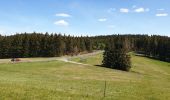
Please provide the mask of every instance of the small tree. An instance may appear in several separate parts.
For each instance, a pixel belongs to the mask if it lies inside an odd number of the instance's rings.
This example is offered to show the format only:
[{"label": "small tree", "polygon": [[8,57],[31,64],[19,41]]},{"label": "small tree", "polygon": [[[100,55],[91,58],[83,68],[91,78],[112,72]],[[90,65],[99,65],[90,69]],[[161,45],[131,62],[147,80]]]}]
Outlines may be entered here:
[{"label": "small tree", "polygon": [[120,42],[120,40],[116,40],[116,41],[113,42],[115,43],[111,42],[112,43],[114,44],[109,44],[108,44],[105,49],[105,51],[103,55],[103,66],[106,67],[110,68],[117,69],[125,71],[129,71],[131,67],[131,64],[130,57],[131,56],[127,55],[126,51],[127,51],[125,47],[125,42]]}]

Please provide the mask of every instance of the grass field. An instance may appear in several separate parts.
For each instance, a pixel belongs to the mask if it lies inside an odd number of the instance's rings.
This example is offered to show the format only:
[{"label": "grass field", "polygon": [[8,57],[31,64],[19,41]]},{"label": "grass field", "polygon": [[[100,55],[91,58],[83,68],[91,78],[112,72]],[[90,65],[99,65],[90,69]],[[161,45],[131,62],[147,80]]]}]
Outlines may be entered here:
[{"label": "grass field", "polygon": [[[104,100],[102,99],[109,100],[166,100],[170,99],[170,63],[163,62],[143,57],[136,56],[132,55],[132,68],[130,72],[126,72],[100,67],[94,65],[100,65],[102,60],[102,54],[97,55],[84,58],[76,58],[71,60],[75,61],[88,64],[89,66],[73,64],[60,61],[38,62],[26,63],[0,64],[0,100],[80,100],[84,99],[91,100]],[[106,88],[106,96],[104,99],[103,95],[105,80],[107,85]]]}]

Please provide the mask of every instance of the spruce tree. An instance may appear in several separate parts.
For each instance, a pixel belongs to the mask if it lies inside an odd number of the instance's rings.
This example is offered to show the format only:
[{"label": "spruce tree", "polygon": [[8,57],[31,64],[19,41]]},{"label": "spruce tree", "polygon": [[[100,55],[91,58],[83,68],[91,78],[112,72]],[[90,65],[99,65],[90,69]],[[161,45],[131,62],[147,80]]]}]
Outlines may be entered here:
[{"label": "spruce tree", "polygon": [[81,36],[80,41],[80,45],[79,43],[80,47],[80,51],[82,52],[86,50],[86,48],[85,43],[83,38]]},{"label": "spruce tree", "polygon": [[85,42],[86,48],[86,49],[88,52],[92,52],[92,42],[89,38],[88,36]]},{"label": "spruce tree", "polygon": [[126,45],[125,40],[123,43],[122,41],[119,36],[118,39],[117,39],[113,42],[109,42],[114,44],[107,44],[103,57],[104,57],[103,60],[103,66],[106,67],[110,68],[115,69],[126,71],[129,71],[131,67],[131,65],[130,56],[126,54],[128,53],[125,51],[127,51],[125,47],[126,47]]}]

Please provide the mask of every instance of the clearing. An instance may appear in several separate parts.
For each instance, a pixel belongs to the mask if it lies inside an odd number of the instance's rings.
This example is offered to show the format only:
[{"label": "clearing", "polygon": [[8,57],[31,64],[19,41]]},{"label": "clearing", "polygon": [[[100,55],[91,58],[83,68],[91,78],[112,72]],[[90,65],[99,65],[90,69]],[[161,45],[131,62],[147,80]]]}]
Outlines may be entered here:
[{"label": "clearing", "polygon": [[[108,100],[166,100],[170,99],[170,63],[163,62],[143,57],[132,55],[132,64],[133,66],[130,72],[126,72],[122,71],[105,68],[97,66],[95,65],[100,65],[102,60],[102,56],[101,52],[96,54],[92,55],[73,57],[68,60],[64,61],[60,58],[45,58],[29,58],[29,62],[19,63],[9,63],[8,60],[0,60],[2,62],[0,65],[0,99],[3,100],[48,100],[69,100],[67,99],[76,100],[84,99],[97,100],[103,99]],[[105,81],[106,81],[106,96],[107,97],[103,98]],[[81,64],[71,63],[72,62],[77,62]],[[87,64],[83,66],[81,63]],[[35,59],[31,61],[30,59]],[[31,62],[36,61],[38,62]]]}]

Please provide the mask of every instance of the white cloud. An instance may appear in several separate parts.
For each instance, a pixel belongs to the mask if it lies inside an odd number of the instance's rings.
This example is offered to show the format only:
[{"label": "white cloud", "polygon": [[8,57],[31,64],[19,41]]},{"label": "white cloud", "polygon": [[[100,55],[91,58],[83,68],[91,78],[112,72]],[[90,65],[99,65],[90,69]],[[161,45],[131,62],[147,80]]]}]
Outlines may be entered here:
[{"label": "white cloud", "polygon": [[64,13],[59,13],[57,14],[56,15],[56,16],[61,17],[71,17],[71,15]]},{"label": "white cloud", "polygon": [[120,8],[120,12],[124,13],[128,13],[129,11],[129,9],[125,8]]},{"label": "white cloud", "polygon": [[155,15],[159,17],[164,17],[168,16],[168,13],[159,13]]},{"label": "white cloud", "polygon": [[148,8],[139,7],[141,8],[137,8],[133,11],[137,13],[149,12],[151,10]]},{"label": "white cloud", "polygon": [[134,10],[134,11],[138,13],[145,12],[145,9],[143,8],[138,8]]},{"label": "white cloud", "polygon": [[102,19],[98,19],[98,21],[103,22],[108,20],[105,18],[100,18]]},{"label": "white cloud", "polygon": [[53,23],[56,25],[61,26],[68,26],[69,24],[67,21],[63,20],[59,20]]}]

